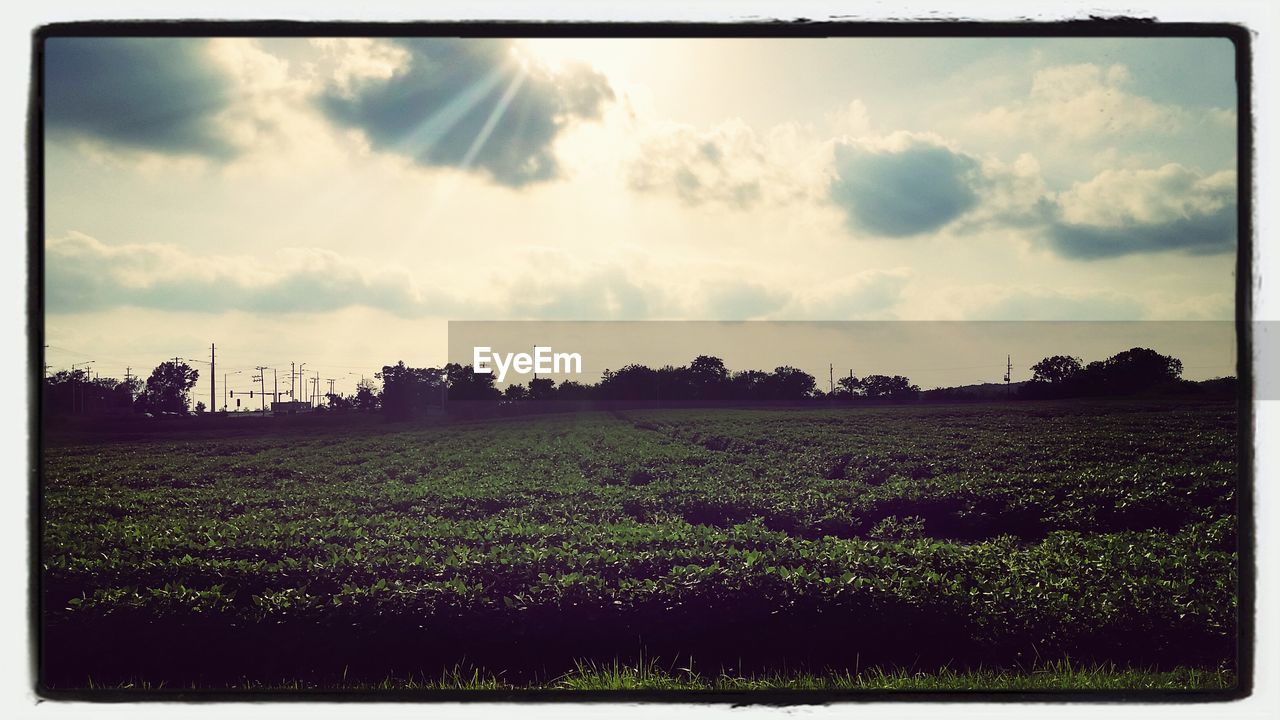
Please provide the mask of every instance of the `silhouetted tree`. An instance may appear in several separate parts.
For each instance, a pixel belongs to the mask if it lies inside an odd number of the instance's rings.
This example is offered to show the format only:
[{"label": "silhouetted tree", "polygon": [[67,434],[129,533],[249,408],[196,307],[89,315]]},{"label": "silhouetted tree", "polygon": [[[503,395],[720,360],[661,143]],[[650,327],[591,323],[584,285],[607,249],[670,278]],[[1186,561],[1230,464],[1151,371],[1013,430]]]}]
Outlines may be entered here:
[{"label": "silhouetted tree", "polygon": [[757,370],[746,370],[732,373],[729,381],[730,395],[731,399],[739,401],[764,399],[770,377],[769,373]]},{"label": "silhouetted tree", "polygon": [[816,379],[811,375],[791,366],[780,366],[768,377],[764,384],[766,399],[775,400],[794,401],[810,398],[816,386]]},{"label": "silhouetted tree", "polygon": [[354,406],[354,398],[335,393],[327,393],[325,396],[327,403],[326,409],[334,411],[350,411]]},{"label": "silhouetted tree", "polygon": [[189,392],[198,379],[198,371],[179,361],[166,361],[157,366],[146,381],[146,387],[136,401],[139,409],[151,412],[170,412],[186,415],[189,411]]},{"label": "silhouetted tree", "polygon": [[561,382],[556,391],[556,396],[558,400],[567,401],[574,401],[578,402],[590,400],[594,396],[595,386],[582,384],[575,381],[566,380]]},{"label": "silhouetted tree", "polygon": [[890,376],[874,374],[863,378],[860,383],[865,397],[872,400],[896,402],[906,402],[915,400],[919,396],[920,388],[912,384],[908,378],[898,375]]},{"label": "silhouetted tree", "polygon": [[694,398],[705,400],[716,400],[721,399],[725,396],[730,375],[724,363],[720,358],[704,355],[699,355],[689,364],[687,376]]},{"label": "silhouetted tree", "polygon": [[1086,395],[1124,395],[1161,388],[1175,390],[1183,368],[1181,361],[1147,348],[1135,347],[1112,356],[1105,360],[1091,362],[1081,368],[1078,359],[1061,356],[1048,357],[1032,367],[1034,377],[1019,393],[1026,397],[1066,397]]},{"label": "silhouetted tree", "polygon": [[455,363],[450,363],[445,366],[449,392],[448,401],[497,401],[501,396],[501,392],[495,387],[495,375],[491,373],[474,373],[471,365],[462,365]]},{"label": "silhouetted tree", "polygon": [[1105,362],[1104,369],[1108,383],[1114,388],[1126,392],[1133,392],[1171,383],[1179,378],[1183,369],[1182,362],[1178,359],[1160,354],[1152,349],[1135,347],[1112,356]]},{"label": "silhouetted tree", "polygon": [[860,379],[851,375],[842,377],[836,382],[835,390],[832,394],[832,398],[839,401],[846,402],[851,401],[863,395],[863,387]]},{"label": "silhouetted tree", "polygon": [[356,394],[353,402],[354,406],[357,410],[368,412],[377,410],[381,404],[381,398],[371,382],[365,381],[358,385]]},{"label": "silhouetted tree", "polygon": [[393,366],[385,366],[375,377],[382,380],[381,406],[388,419],[404,419],[416,416],[432,405],[442,406],[445,383],[445,372],[438,368],[416,368],[408,367],[401,361]]},{"label": "silhouetted tree", "polygon": [[554,399],[556,394],[555,382],[552,378],[534,378],[529,381],[528,388],[528,399],[535,401],[545,401]]},{"label": "silhouetted tree", "polygon": [[1033,374],[1033,381],[1055,384],[1065,383],[1074,379],[1083,369],[1081,359],[1070,356],[1056,355],[1045,358],[1031,367]]},{"label": "silhouetted tree", "polygon": [[84,370],[79,369],[72,371],[59,371],[44,379],[42,386],[43,412],[51,416],[75,413],[90,414],[127,411],[133,408],[134,400],[141,387],[141,382],[137,377],[123,383],[112,378],[94,378]]},{"label": "silhouetted tree", "polygon": [[602,399],[617,401],[653,401],[658,399],[658,382],[657,371],[642,365],[632,364],[615,371],[606,369],[599,384],[599,392]]}]

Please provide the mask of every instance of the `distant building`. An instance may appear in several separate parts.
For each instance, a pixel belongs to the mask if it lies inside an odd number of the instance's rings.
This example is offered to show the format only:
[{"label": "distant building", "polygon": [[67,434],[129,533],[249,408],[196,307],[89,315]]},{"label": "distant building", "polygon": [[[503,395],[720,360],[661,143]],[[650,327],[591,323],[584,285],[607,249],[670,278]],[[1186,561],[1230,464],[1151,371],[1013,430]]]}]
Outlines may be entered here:
[{"label": "distant building", "polygon": [[271,402],[271,409],[273,414],[293,414],[305,412],[310,412],[312,408],[311,402],[301,401],[290,401],[288,402]]}]

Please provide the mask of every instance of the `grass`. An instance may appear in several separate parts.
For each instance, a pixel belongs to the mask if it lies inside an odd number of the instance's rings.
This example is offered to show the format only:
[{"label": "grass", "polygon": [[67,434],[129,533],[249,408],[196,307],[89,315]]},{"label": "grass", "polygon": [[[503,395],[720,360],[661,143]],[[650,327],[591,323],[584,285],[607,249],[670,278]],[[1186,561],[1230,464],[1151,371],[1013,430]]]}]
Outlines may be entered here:
[{"label": "grass", "polygon": [[253,681],[218,687],[193,684],[178,686],[136,680],[112,685],[88,681],[88,690],[198,690],[289,691],[343,690],[358,691],[648,691],[709,692],[778,691],[864,692],[869,691],[1198,691],[1232,690],[1238,681],[1232,670],[1181,667],[1164,671],[1104,664],[1086,665],[1064,660],[1047,662],[1030,670],[987,668],[931,672],[877,668],[839,673],[776,672],[756,675],[736,673],[723,669],[712,675],[695,670],[691,661],[684,667],[664,666],[653,658],[630,663],[615,660],[607,664],[580,660],[572,671],[549,680],[515,684],[477,668],[458,665],[443,672],[438,678],[388,678],[373,684],[327,684],[295,680],[275,683]]},{"label": "grass", "polygon": [[[1172,675],[1135,668],[1228,668],[1236,650],[1238,473],[1235,407],[1219,401],[1158,405],[1134,401],[911,408],[687,410],[599,413],[347,432],[225,437],[217,434],[48,446],[44,452],[41,554],[45,682],[64,687],[186,688],[270,688],[297,679],[300,687],[518,688],[687,688],[1181,687],[1223,682],[1198,670]],[[1016,668],[1034,652],[1040,659],[1076,658],[1088,668],[967,672],[971,668]],[[638,641],[657,658],[698,658],[698,668],[629,664]],[[852,675],[797,675],[803,668],[853,670]],[[934,670],[944,666],[967,669],[962,677]],[[739,665],[764,676],[721,671]]]}]

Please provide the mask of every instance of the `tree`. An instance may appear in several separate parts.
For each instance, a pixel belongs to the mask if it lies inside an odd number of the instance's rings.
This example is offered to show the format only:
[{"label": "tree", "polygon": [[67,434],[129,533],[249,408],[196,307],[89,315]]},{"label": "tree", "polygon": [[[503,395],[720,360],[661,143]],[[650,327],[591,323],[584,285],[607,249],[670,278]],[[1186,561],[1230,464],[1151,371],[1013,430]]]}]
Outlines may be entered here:
[{"label": "tree", "polygon": [[353,403],[355,408],[361,411],[369,412],[377,410],[381,404],[381,397],[370,381],[362,381],[357,387],[357,391]]},{"label": "tree", "polygon": [[206,407],[203,401],[198,401],[195,406],[194,411],[197,414],[202,414],[206,412]]},{"label": "tree", "polygon": [[1163,355],[1151,349],[1135,347],[1112,356],[1105,362],[1104,370],[1108,386],[1115,391],[1124,392],[1134,392],[1160,385],[1170,384],[1179,378],[1183,369],[1182,363],[1179,359]]},{"label": "tree", "polygon": [[730,397],[735,400],[752,400],[763,399],[766,392],[766,388],[770,377],[769,373],[758,370],[747,370],[732,373],[729,383],[730,391]]},{"label": "tree", "polygon": [[146,381],[146,386],[137,401],[139,408],[145,411],[156,412],[170,412],[186,415],[189,410],[189,394],[198,377],[198,371],[180,361],[166,361],[157,366]]},{"label": "tree", "polygon": [[1033,374],[1032,380],[1038,382],[1046,382],[1052,384],[1061,384],[1069,382],[1077,376],[1083,369],[1081,359],[1069,356],[1056,355],[1045,358],[1031,367]]},{"label": "tree", "polygon": [[495,387],[495,373],[474,373],[472,365],[462,365],[455,363],[450,363],[445,366],[445,372],[448,384],[448,401],[497,401],[501,396],[501,392]]},{"label": "tree", "polygon": [[406,419],[425,411],[428,406],[442,404],[442,397],[444,390],[445,372],[438,368],[411,368],[402,361],[393,366],[386,366],[374,376],[384,382],[381,397],[381,407],[389,419]]},{"label": "tree", "polygon": [[866,397],[875,400],[885,400],[893,402],[904,402],[916,399],[920,391],[919,387],[910,383],[909,379],[903,376],[870,375],[862,379],[861,386]]},{"label": "tree", "polygon": [[1160,388],[1170,389],[1178,383],[1183,367],[1179,359],[1163,355],[1151,349],[1135,347],[1100,361],[1092,361],[1080,368],[1080,359],[1063,356],[1048,357],[1032,367],[1034,374],[1033,381],[1026,386],[1022,394],[1028,397],[1065,397],[1085,395],[1124,395]]},{"label": "tree", "polygon": [[135,377],[123,383],[112,378],[94,378],[86,370],[79,369],[72,371],[59,371],[45,378],[42,385],[43,411],[50,415],[72,414],[94,414],[127,411],[133,407],[134,399],[141,386],[141,381]]},{"label": "tree", "polygon": [[776,368],[766,381],[765,386],[768,399],[793,401],[805,399],[811,397],[816,385],[816,379],[811,375],[791,366],[781,366]]},{"label": "tree", "polygon": [[836,399],[844,401],[849,401],[861,396],[864,392],[861,380],[851,375],[840,378],[836,383],[836,388],[832,396]]},{"label": "tree", "polygon": [[719,358],[706,355],[699,355],[689,365],[687,375],[688,383],[695,399],[719,399],[723,397],[730,375],[723,361]]},{"label": "tree", "polygon": [[604,399],[614,401],[651,401],[659,399],[659,388],[657,371],[642,365],[629,364],[616,371],[606,369],[598,386],[601,395]]},{"label": "tree", "polygon": [[510,384],[503,392],[504,399],[511,401],[523,401],[528,399],[528,389],[522,384]]},{"label": "tree", "polygon": [[556,390],[556,398],[563,401],[585,401],[591,399],[595,390],[596,386],[592,385],[585,385],[576,381],[566,380],[560,383]]},{"label": "tree", "polygon": [[354,408],[354,398],[336,393],[328,393],[325,395],[327,402],[327,409],[335,411],[346,411]]},{"label": "tree", "polygon": [[554,399],[556,390],[554,380],[550,378],[537,378],[535,377],[528,382],[528,399],[535,401],[544,401]]}]

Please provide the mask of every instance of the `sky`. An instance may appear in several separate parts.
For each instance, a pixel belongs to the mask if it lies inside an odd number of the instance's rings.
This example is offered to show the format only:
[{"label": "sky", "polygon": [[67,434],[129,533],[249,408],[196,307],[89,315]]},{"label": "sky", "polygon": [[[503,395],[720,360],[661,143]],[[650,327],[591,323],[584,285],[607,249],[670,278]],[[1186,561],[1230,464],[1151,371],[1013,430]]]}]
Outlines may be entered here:
[{"label": "sky", "polygon": [[[1223,38],[462,39],[252,38],[50,38],[45,43],[45,326],[51,370],[90,360],[101,376],[145,373],[166,358],[208,359],[211,342],[218,346],[218,382],[246,391],[257,366],[277,369],[286,384],[290,363],[302,362],[345,393],[384,364],[437,365],[445,361],[449,320],[1232,320],[1237,205],[1235,49]],[[985,382],[991,371],[973,370],[937,382]],[[1197,366],[1187,377],[1217,377],[1232,369]],[[1044,355],[1071,350],[1046,337]]]}]

